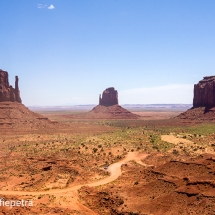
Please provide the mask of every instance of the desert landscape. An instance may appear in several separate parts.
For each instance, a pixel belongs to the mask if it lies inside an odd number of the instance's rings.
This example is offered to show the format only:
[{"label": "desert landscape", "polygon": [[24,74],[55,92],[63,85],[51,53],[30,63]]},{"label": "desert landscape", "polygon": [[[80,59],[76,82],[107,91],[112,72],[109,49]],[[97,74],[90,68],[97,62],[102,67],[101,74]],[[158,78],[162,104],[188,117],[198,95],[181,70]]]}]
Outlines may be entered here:
[{"label": "desert landscape", "polygon": [[147,0],[47,0],[37,1],[27,0],[11,1],[7,0],[0,3],[0,134],[0,215],[215,215],[215,51],[215,22],[215,0]]},{"label": "desert landscape", "polygon": [[213,90],[215,83],[215,77],[206,77],[194,86],[194,102],[193,107],[186,111],[179,108],[137,108],[130,106],[130,111],[118,105],[118,92],[112,87],[106,89],[99,98],[98,105],[90,110],[73,111],[69,110],[39,110],[35,113],[23,104],[20,95],[17,76],[16,80],[15,89],[9,85],[7,72],[0,70],[0,143],[1,147],[0,160],[0,189],[1,201],[32,201],[34,205],[21,207],[1,205],[0,214],[47,214],[126,215],[196,214],[215,214],[215,115],[214,111],[215,105]]}]

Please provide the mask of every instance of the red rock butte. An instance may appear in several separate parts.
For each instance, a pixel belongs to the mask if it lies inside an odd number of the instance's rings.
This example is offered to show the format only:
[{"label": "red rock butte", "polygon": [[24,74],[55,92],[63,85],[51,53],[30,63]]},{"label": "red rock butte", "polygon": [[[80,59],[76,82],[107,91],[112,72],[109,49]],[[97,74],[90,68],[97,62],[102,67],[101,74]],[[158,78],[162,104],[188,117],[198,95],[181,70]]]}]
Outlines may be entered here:
[{"label": "red rock butte", "polygon": [[20,97],[20,93],[19,89],[18,82],[19,81],[18,76],[15,76],[15,88],[13,88],[10,84],[9,86],[8,76],[8,72],[4,71],[0,69],[0,102],[4,102],[6,101],[22,103],[22,101]]},{"label": "red rock butte", "polygon": [[118,94],[117,89],[116,91],[114,87],[110,87],[103,91],[102,96],[102,98],[100,93],[99,98],[99,105],[98,105],[91,110],[88,114],[89,117],[91,118],[110,119],[135,119],[139,118],[139,116],[135,114],[134,114],[122,107],[118,104]]},{"label": "red rock butte", "polygon": [[86,113],[80,113],[76,114],[64,115],[68,118],[81,119],[138,119],[140,116],[133,113],[132,113],[119,105],[118,102],[118,94],[117,89],[116,91],[114,87],[109,87],[103,91],[102,95],[102,97],[100,93],[99,98],[99,105],[95,106],[92,110]]},{"label": "red rock butte", "polygon": [[204,80],[199,81],[197,85],[196,83],[194,86],[194,93],[193,106],[194,108],[201,107],[205,107],[208,109],[215,107],[215,76],[207,76],[202,79]]},{"label": "red rock butte", "polygon": [[110,87],[103,91],[102,96],[102,98],[100,93],[99,98],[99,105],[106,106],[118,105],[118,94],[117,90],[114,89],[114,87]]},{"label": "red rock butte", "polygon": [[215,121],[215,76],[206,76],[196,84],[195,83],[194,88],[193,107],[185,112],[180,114],[175,118],[187,120],[186,119],[190,120],[205,121]]},{"label": "red rock butte", "polygon": [[55,128],[56,124],[56,123],[51,121],[47,118],[42,116],[42,115],[35,113],[29,110],[26,106],[22,104],[22,101],[20,96],[20,92],[18,84],[18,76],[15,77],[15,88],[13,88],[10,84],[9,86],[8,76],[8,72],[4,71],[0,69],[0,133],[3,132],[3,133],[11,131],[11,129],[20,130],[27,130],[49,128]]}]

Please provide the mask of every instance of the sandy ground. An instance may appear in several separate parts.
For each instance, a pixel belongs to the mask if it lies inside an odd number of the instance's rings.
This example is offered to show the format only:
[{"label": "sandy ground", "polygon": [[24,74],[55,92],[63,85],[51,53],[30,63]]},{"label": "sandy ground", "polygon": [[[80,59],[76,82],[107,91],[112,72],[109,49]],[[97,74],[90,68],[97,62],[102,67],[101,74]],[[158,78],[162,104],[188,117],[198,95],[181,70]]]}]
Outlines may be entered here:
[{"label": "sandy ground", "polygon": [[164,141],[175,144],[183,143],[186,144],[192,144],[193,142],[189,140],[182,138],[177,137],[173,135],[161,135],[161,139]]},{"label": "sandy ground", "polygon": [[145,111],[141,112],[141,111],[139,112],[133,112],[133,113],[138,115],[141,116],[141,119],[148,120],[152,120],[167,119],[172,118],[176,116],[182,112],[176,111],[153,111],[155,112],[149,111]]},{"label": "sandy ground", "polygon": [[[73,215],[87,214],[109,215],[116,214],[124,215],[133,214],[154,214],[158,215],[169,214],[211,214],[215,211],[214,188],[215,157],[214,126],[208,125],[192,127],[179,121],[167,120],[179,113],[173,112],[161,112],[157,111],[137,112],[143,116],[141,120],[82,120],[72,119],[65,115],[52,114],[53,119],[61,121],[65,126],[59,126],[55,129],[55,125],[42,117],[36,117],[35,124],[31,114],[27,117],[26,108],[21,107],[19,115],[25,117],[16,128],[17,114],[15,107],[11,110],[14,115],[9,122],[2,123],[0,141],[1,152],[0,157],[0,194],[3,199],[32,199],[36,205],[31,208],[14,208],[10,210],[0,206],[1,214],[51,214]],[[31,126],[32,130],[25,131],[27,125]],[[22,128],[22,133],[18,133],[18,127]],[[6,113],[3,107],[2,114],[4,111],[6,121]],[[104,166],[108,166],[108,170],[104,170]],[[52,126],[46,127],[50,122]]]},{"label": "sandy ground", "polygon": [[94,215],[98,214],[96,213],[85,206],[78,201],[78,191],[81,187],[86,186],[91,187],[95,187],[107,184],[114,181],[122,174],[121,167],[124,163],[125,164],[131,160],[136,161],[140,164],[145,166],[149,166],[140,161],[148,156],[147,154],[139,154],[135,152],[129,152],[126,157],[122,160],[118,162],[114,163],[109,166],[107,171],[110,173],[110,176],[96,182],[78,185],[64,189],[57,189],[45,191],[30,192],[20,191],[8,191],[10,190],[4,191],[0,190],[0,194],[5,196],[10,195],[8,196],[14,195],[19,196],[26,195],[31,196],[48,195],[46,194],[53,195],[59,197],[63,195],[64,197],[68,196],[71,197],[72,195],[72,201],[70,197],[70,205],[71,205],[70,209],[75,210],[82,211],[82,214],[90,215]]},{"label": "sandy ground", "polygon": [[51,194],[68,193],[66,192],[76,191],[82,187],[83,186],[87,186],[91,187],[103,185],[111,182],[117,179],[121,174],[121,165],[126,163],[131,160],[137,161],[143,165],[147,165],[146,166],[148,165],[141,162],[140,161],[140,160],[146,158],[147,154],[139,155],[137,153],[133,152],[129,152],[126,157],[126,158],[118,162],[112,164],[108,167],[108,171],[110,174],[110,176],[102,180],[97,181],[97,182],[85,184],[81,184],[76,186],[64,189],[57,189],[45,191],[30,192],[29,190],[28,192],[22,191],[4,191],[0,190],[0,194],[9,195],[36,195]]}]

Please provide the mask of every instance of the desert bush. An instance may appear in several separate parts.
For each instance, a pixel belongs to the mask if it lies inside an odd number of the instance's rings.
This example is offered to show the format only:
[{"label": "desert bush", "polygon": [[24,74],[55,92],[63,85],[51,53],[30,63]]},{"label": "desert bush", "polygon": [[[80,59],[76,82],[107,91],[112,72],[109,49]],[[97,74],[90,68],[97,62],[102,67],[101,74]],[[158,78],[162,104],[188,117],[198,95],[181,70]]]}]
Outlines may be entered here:
[{"label": "desert bush", "polygon": [[179,155],[179,152],[178,151],[174,149],[172,152],[174,155]]},{"label": "desert bush", "polygon": [[124,200],[122,199],[120,199],[119,202],[120,205],[124,204]]},{"label": "desert bush", "polygon": [[93,153],[96,153],[98,149],[97,148],[93,148]]}]

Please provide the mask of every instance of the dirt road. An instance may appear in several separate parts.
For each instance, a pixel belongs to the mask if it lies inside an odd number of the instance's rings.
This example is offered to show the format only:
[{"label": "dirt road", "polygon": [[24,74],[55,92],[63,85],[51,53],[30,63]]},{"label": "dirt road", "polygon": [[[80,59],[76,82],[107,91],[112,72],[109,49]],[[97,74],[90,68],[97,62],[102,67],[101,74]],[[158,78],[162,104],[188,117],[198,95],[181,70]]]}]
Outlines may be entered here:
[{"label": "dirt road", "polygon": [[141,159],[143,159],[148,155],[146,154],[139,155],[135,152],[129,152],[126,157],[122,160],[118,162],[111,164],[108,168],[109,173],[110,171],[110,176],[106,178],[100,180],[96,182],[86,184],[82,184],[71,187],[70,187],[63,189],[58,189],[43,191],[33,191],[35,192],[27,191],[1,191],[0,189],[0,194],[7,195],[34,195],[53,194],[61,194],[69,192],[78,190],[79,189],[83,186],[87,186],[92,187],[103,185],[111,182],[115,180],[122,174],[121,169],[121,165],[126,163],[129,161],[134,160],[138,163],[145,166],[149,166],[141,162]]}]

